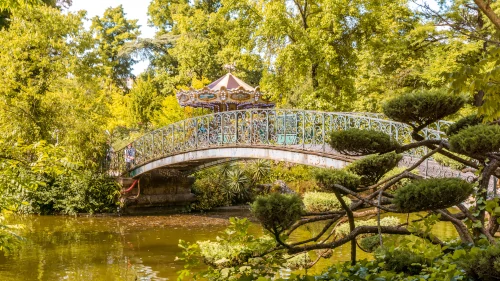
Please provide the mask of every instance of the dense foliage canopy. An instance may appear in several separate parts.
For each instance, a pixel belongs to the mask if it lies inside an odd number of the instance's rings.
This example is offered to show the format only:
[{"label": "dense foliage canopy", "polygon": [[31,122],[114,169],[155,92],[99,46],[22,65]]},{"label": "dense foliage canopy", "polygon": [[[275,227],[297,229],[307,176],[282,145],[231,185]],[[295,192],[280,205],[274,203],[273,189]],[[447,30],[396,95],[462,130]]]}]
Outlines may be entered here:
[{"label": "dense foliage canopy", "polygon": [[[387,280],[414,280],[424,276],[447,281],[452,275],[486,279],[484,268],[498,273],[498,250],[492,247],[500,222],[500,202],[487,196],[490,179],[499,175],[500,119],[500,33],[499,2],[482,0],[438,1],[436,7],[410,0],[241,0],[152,0],[149,7],[149,23],[158,30],[154,38],[141,38],[136,19],[128,19],[121,6],[108,8],[103,15],[92,18],[90,27],[85,27],[85,11],[73,13],[64,10],[71,0],[7,0],[0,3],[0,189],[0,251],[12,251],[14,226],[4,226],[4,215],[17,210],[41,213],[101,212],[114,210],[119,187],[103,173],[106,169],[106,153],[147,131],[205,111],[180,108],[174,95],[180,89],[201,88],[231,69],[235,75],[254,86],[259,86],[279,107],[332,111],[366,111],[382,113],[393,120],[409,124],[413,128],[407,145],[397,144],[389,135],[371,130],[349,129],[330,133],[329,145],[338,152],[356,156],[370,155],[341,170],[323,169],[315,173],[303,168],[280,170],[280,176],[308,178],[329,195],[322,198],[308,198],[306,206],[298,195],[273,194],[268,197],[258,197],[253,206],[254,214],[275,239],[257,239],[248,234],[248,223],[233,222],[234,228],[223,239],[232,240],[224,246],[232,258],[218,267],[231,266],[237,274],[254,277],[261,272],[269,278],[270,270],[284,265],[284,253],[305,255],[314,249],[319,259],[328,256],[335,247],[351,242],[351,267],[338,267],[325,273],[325,279],[347,279],[362,274],[377,278],[384,274]],[[256,162],[246,170],[226,168],[206,173],[219,181],[200,180],[194,190],[209,202],[198,209],[209,209],[220,204],[248,202],[257,186],[273,177],[268,164]],[[401,159],[400,154],[413,149],[420,149],[424,161],[438,154],[474,172],[471,183],[458,179],[425,179],[416,172],[417,166],[394,169]],[[431,234],[430,226],[440,220],[453,224],[461,240],[451,254],[444,252],[448,244]],[[377,240],[381,252],[376,262],[356,264],[357,236]],[[424,127],[442,118],[453,120],[470,114],[474,116],[457,122],[441,140],[427,139]],[[412,212],[426,210],[426,218],[382,224],[384,211]],[[311,223],[325,223],[310,239],[292,242],[288,239],[296,230]],[[394,234],[415,236],[426,248],[419,248],[409,240],[398,250],[383,243]],[[204,243],[197,246],[184,244],[186,250],[218,253],[220,244]],[[131,73],[133,65],[141,59],[149,59],[149,68],[137,77]],[[354,220],[374,216],[378,218],[365,224]],[[212,256],[212,264],[227,257],[221,254]],[[227,281],[229,269],[217,277]],[[470,206],[460,203],[472,194]],[[451,213],[445,207],[457,206],[457,213]],[[460,248],[475,249],[466,255]],[[466,264],[460,260],[465,257],[473,262]],[[440,248],[431,254],[433,244]],[[482,255],[496,261],[490,264]],[[344,233],[333,231],[338,226]],[[223,184],[225,188],[212,192]]]}]

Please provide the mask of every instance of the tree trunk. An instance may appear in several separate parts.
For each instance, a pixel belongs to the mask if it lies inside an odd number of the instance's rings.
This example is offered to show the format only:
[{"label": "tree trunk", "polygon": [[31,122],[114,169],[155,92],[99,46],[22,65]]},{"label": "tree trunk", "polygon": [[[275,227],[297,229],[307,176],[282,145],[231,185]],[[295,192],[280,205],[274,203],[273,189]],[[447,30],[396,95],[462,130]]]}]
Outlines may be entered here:
[{"label": "tree trunk", "polygon": [[[499,165],[499,161],[495,159],[492,159],[489,164],[485,166],[481,174],[479,181],[478,191],[476,197],[476,201],[483,202],[480,204],[476,204],[476,209],[480,212],[477,218],[481,223],[483,228],[485,228],[485,209],[480,207],[483,206],[483,208],[487,199],[487,193],[490,179],[492,175]],[[477,240],[482,232],[478,229],[474,229],[474,235]]]},{"label": "tree trunk", "polygon": [[500,30],[500,18],[491,8],[489,4],[489,0],[488,2],[486,2],[483,0],[474,0],[474,1],[479,8],[490,20],[497,29]]},{"label": "tree trunk", "polygon": [[[347,205],[338,191],[335,188],[334,192],[343,209],[345,210],[348,218],[350,229],[350,233],[351,231],[352,233],[355,228],[354,217],[352,210]],[[356,252],[357,248],[356,237],[354,237],[351,241],[351,265],[355,265],[356,263]]]},{"label": "tree trunk", "polygon": [[436,211],[441,214],[446,220],[451,222],[457,231],[462,242],[467,244],[472,243],[473,243],[473,240],[465,224],[460,220],[455,218],[445,209],[441,209]]},{"label": "tree trunk", "polygon": [[318,89],[319,85],[318,79],[317,78],[317,74],[318,64],[316,63],[314,63],[311,68],[311,75],[313,91],[316,91]]}]

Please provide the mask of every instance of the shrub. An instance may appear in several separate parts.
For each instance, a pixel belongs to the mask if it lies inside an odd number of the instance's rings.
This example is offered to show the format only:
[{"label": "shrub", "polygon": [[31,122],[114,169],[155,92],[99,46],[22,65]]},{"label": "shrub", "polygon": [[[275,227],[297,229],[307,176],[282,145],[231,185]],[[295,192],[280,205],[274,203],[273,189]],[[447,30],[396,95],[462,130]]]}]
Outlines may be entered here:
[{"label": "shrub", "polygon": [[[389,248],[384,251],[379,251],[380,254],[376,260],[359,260],[354,266],[349,262],[341,263],[337,263],[326,270],[322,274],[307,278],[299,277],[289,279],[294,280],[339,281],[369,280],[388,281],[403,281],[432,280],[436,281],[447,280],[467,280],[472,281],[472,279],[468,278],[460,267],[448,257],[454,254],[449,254],[443,257],[439,256],[434,258],[428,256],[428,254],[411,252],[409,253],[401,253],[404,251],[410,251],[400,249],[385,256],[385,252],[391,251]],[[389,270],[390,266],[398,270]],[[409,275],[414,272],[418,272],[417,275]]]},{"label": "shrub", "polygon": [[[345,222],[345,223],[340,224],[335,230],[336,235],[340,237],[344,237],[348,235],[350,232],[350,228],[349,223]],[[395,217],[390,216],[382,218],[381,218],[380,222],[381,226],[396,226],[400,224],[400,220]],[[375,219],[370,219],[368,220],[361,220],[355,221],[355,225],[356,227],[361,226],[377,226],[377,220]],[[371,234],[366,234],[368,235],[358,236],[359,238],[364,237],[371,236]]]},{"label": "shrub", "polygon": [[[364,280],[397,281],[407,281],[404,277],[404,273],[397,273],[383,270],[379,265],[379,262],[375,261],[360,260],[354,266],[350,262],[338,263],[328,268],[327,271],[318,276],[316,276],[310,280],[321,281],[360,281]],[[295,281],[304,280],[299,278],[291,280]]]},{"label": "shrub", "polygon": [[465,154],[481,154],[489,152],[500,152],[500,126],[496,125],[483,125],[478,125],[467,128],[460,131],[456,134],[449,138],[449,142],[451,146],[451,150],[458,153]]},{"label": "shrub", "polygon": [[378,234],[374,235],[371,235],[367,237],[362,238],[359,242],[359,246],[365,251],[370,252],[372,252],[380,246],[380,239]]},{"label": "shrub", "polygon": [[455,178],[438,178],[434,179],[427,179],[414,181],[396,190],[393,202],[401,212],[415,212],[428,210],[432,210],[450,207],[466,200],[473,191],[473,185],[461,179]]},{"label": "shrub", "polygon": [[270,182],[274,182],[278,180],[282,180],[291,188],[295,191],[299,193],[303,193],[309,191],[319,189],[314,178],[314,173],[317,168],[309,166],[304,165],[300,165],[282,162],[277,162],[272,164],[271,172],[269,176]]},{"label": "shrub", "polygon": [[284,195],[275,193],[265,196],[259,196],[254,202],[251,207],[252,212],[257,219],[259,220],[263,227],[275,235],[278,235],[291,226],[296,221],[300,218],[303,212],[303,204],[299,196],[295,195]]},{"label": "shrub", "polygon": [[465,99],[461,96],[456,96],[444,93],[440,91],[423,91],[410,93],[397,97],[389,101],[382,106],[384,114],[396,121],[419,126],[425,124],[430,124],[439,120],[451,114],[455,113],[462,108],[465,103]]},{"label": "shrub", "polygon": [[[217,237],[217,241],[199,241],[195,243],[191,243],[181,240],[178,242],[183,251],[175,259],[184,263],[184,269],[179,272],[179,280],[254,280],[256,276],[269,277],[274,276],[277,271],[284,265],[286,261],[283,257],[283,251],[268,251],[276,246],[276,240],[268,235],[258,236],[254,236],[250,230],[251,223],[246,219],[229,218],[230,225]],[[201,260],[206,266],[199,266]]]},{"label": "shrub", "polygon": [[104,175],[95,173],[91,171],[84,171],[79,174],[73,173],[63,174],[55,178],[48,184],[30,192],[25,196],[25,201],[29,202],[29,206],[23,206],[20,211],[44,214],[51,214],[55,213],[66,214],[87,213],[116,212],[118,203],[117,198],[119,194],[120,187],[115,180]]},{"label": "shrub", "polygon": [[389,250],[383,249],[377,256],[377,261],[385,263],[385,269],[397,272],[402,272],[406,274],[414,275],[419,274],[422,270],[424,266],[429,266],[430,264],[425,258],[424,256],[418,254],[406,249],[397,249]]},{"label": "shrub", "polygon": [[250,200],[251,194],[249,187],[250,181],[244,171],[239,169],[235,169],[228,172],[224,182],[224,188],[226,193],[229,193],[232,200],[234,204],[243,203]]},{"label": "shrub", "polygon": [[213,178],[213,173],[207,174],[198,174],[195,182],[192,187],[192,191],[196,196],[196,200],[191,206],[191,210],[209,210],[216,207],[224,206],[230,203],[232,199],[232,194],[228,193],[227,190],[223,189]]},{"label": "shrub", "polygon": [[[216,207],[250,202],[257,191],[253,186],[254,182],[249,179],[255,176],[246,169],[232,163],[225,163],[225,164],[198,172],[196,175],[196,180],[191,190],[196,196],[197,201],[191,205],[191,210],[209,210]],[[244,168],[253,167],[249,170],[255,171],[254,163],[252,163]],[[263,176],[261,174],[255,177]],[[257,172],[261,173],[262,171]]]},{"label": "shrub", "polygon": [[334,131],[330,133],[329,143],[332,148],[341,153],[348,155],[364,155],[387,152],[395,149],[400,146],[398,143],[385,133],[373,130],[365,130],[353,128],[342,131]]},{"label": "shrub", "polygon": [[361,185],[369,186],[377,182],[388,172],[397,166],[397,165],[402,158],[402,156],[393,152],[380,155],[373,155],[367,156],[348,165],[346,169],[351,172],[360,176],[360,181]]},{"label": "shrub", "polygon": [[461,266],[469,277],[471,277],[475,280],[490,281],[499,280],[500,276],[500,245],[493,245],[495,246],[490,246],[484,249],[476,248],[472,248],[469,253],[460,258],[457,262],[459,266]]},{"label": "shrub", "polygon": [[[338,210],[342,209],[340,203],[334,194],[330,193],[322,192],[308,192],[304,194],[303,200],[305,208],[308,212],[325,212]],[[351,200],[347,197],[343,197],[344,201],[349,205],[351,204]]]},{"label": "shrub", "polygon": [[[200,253],[205,263],[218,268],[228,267],[240,264],[246,261],[250,255],[256,251],[263,251],[275,246],[275,239],[267,235],[259,237],[253,237],[250,239],[243,239],[239,237],[243,241],[229,241],[221,239],[217,241],[197,241],[200,251]],[[228,237],[227,240],[232,239]]]},{"label": "shrub", "polygon": [[483,120],[483,117],[473,114],[460,119],[456,122],[451,125],[450,126],[445,133],[449,136],[451,136],[457,133],[463,129],[467,128],[471,126],[479,125]]},{"label": "shrub", "polygon": [[306,252],[307,253],[303,253],[290,257],[285,256],[285,259],[287,259],[287,261],[284,266],[293,270],[303,269],[308,267],[309,263],[311,263],[311,259],[308,253]]},{"label": "shrub", "polygon": [[267,179],[268,179],[271,173],[271,166],[270,161],[262,159],[259,159],[252,161],[249,163],[245,163],[240,166],[241,169],[244,169],[245,173],[250,180],[253,185],[257,184],[262,183]]},{"label": "shrub", "polygon": [[350,172],[344,170],[332,169],[318,169],[315,174],[315,177],[321,187],[327,190],[334,190],[334,184],[338,184],[352,191],[356,191],[360,184],[360,177]]}]

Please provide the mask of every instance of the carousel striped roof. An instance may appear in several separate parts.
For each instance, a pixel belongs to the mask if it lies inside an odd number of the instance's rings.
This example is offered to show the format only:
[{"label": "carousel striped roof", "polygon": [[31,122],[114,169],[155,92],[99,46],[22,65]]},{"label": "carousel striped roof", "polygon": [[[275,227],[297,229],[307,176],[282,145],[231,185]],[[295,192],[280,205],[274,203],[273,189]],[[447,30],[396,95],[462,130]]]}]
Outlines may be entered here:
[{"label": "carousel striped roof", "polygon": [[224,76],[213,82],[209,85],[207,86],[210,90],[215,91],[219,90],[223,87],[224,87],[229,90],[230,89],[236,89],[241,87],[245,90],[250,91],[254,91],[255,89],[240,79],[236,77],[230,73],[229,73]]}]

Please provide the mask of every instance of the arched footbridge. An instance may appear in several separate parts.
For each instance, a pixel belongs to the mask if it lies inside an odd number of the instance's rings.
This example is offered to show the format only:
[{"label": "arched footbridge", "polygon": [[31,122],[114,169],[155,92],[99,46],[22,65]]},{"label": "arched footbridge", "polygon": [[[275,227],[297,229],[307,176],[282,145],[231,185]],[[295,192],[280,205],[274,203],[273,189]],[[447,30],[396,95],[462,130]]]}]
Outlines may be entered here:
[{"label": "arched footbridge", "polygon": [[[334,151],[327,143],[329,132],[353,128],[377,130],[388,134],[402,144],[411,142],[411,129],[408,125],[392,121],[379,114],[307,111],[307,110],[251,109],[216,113],[187,119],[150,132],[132,142],[136,150],[136,160],[128,172],[124,157],[124,147],[113,154],[110,165],[111,174],[136,177],[144,173],[163,168],[175,169],[187,173],[215,164],[242,159],[267,159],[321,167],[341,168],[355,159]],[[450,122],[440,121],[422,131],[427,139],[440,139]],[[425,149],[410,151],[409,156],[416,158],[426,153]]]}]

